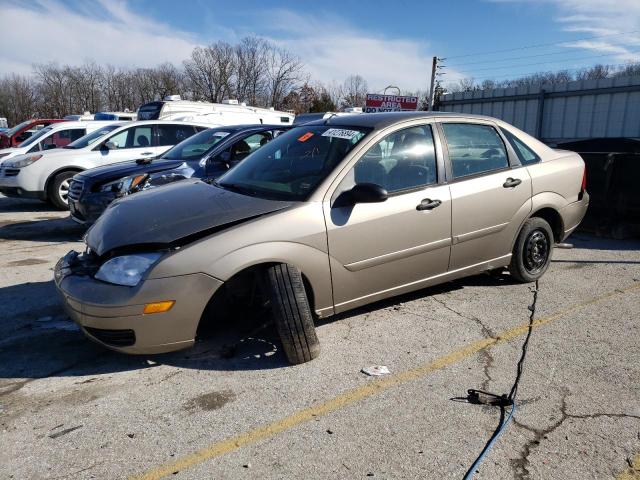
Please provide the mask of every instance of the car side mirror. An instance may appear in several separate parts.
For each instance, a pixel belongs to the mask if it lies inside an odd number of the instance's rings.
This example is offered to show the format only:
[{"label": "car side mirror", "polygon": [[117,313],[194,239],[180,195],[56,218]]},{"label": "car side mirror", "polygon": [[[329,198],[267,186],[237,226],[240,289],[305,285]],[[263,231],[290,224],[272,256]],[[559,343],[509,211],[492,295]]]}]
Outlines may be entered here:
[{"label": "car side mirror", "polygon": [[114,150],[118,148],[118,144],[116,142],[109,140],[105,142],[104,141],[103,146],[104,148],[110,150]]},{"label": "car side mirror", "polygon": [[380,203],[386,201],[388,197],[388,191],[379,185],[371,183],[358,183],[351,189],[340,194],[336,200],[334,206],[339,207],[361,203]]}]

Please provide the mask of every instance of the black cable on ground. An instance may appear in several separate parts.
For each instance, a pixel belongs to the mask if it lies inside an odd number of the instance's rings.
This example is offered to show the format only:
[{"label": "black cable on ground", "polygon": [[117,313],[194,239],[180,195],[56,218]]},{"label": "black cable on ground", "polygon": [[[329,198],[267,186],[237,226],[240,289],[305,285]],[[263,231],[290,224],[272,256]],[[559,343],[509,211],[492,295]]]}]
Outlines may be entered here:
[{"label": "black cable on ground", "polygon": [[[468,403],[498,406],[500,407],[500,417],[498,425],[496,429],[485,445],[483,449],[474,462],[465,474],[464,480],[471,480],[483,460],[512,418],[516,409],[515,399],[522,374],[528,346],[532,331],[536,308],[539,288],[538,280],[536,280],[535,286],[531,288],[533,295],[533,299],[532,303],[528,308],[530,312],[528,328],[527,334],[522,346],[520,359],[517,364],[516,373],[516,377],[509,394],[498,395],[493,393],[472,389],[468,390],[466,400]],[[507,407],[511,407],[509,411],[506,411]]]}]

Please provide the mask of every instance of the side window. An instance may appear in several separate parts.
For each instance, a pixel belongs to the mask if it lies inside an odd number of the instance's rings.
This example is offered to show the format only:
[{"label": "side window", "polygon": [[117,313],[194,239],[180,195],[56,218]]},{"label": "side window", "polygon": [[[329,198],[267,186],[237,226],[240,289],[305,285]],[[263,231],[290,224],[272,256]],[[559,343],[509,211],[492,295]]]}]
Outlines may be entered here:
[{"label": "side window", "polygon": [[[66,130],[60,130],[54,133],[49,137],[42,141],[42,149],[53,148],[57,148],[65,146],[81,137],[85,134],[85,129],[70,129]],[[52,145],[55,147],[45,147],[48,145]]]},{"label": "side window", "polygon": [[541,159],[534,151],[513,134],[505,129],[501,129],[504,134],[516,153],[522,165],[529,165],[537,162]]},{"label": "side window", "polygon": [[487,125],[460,123],[443,123],[442,125],[445,135],[454,178],[459,178],[505,168],[509,166],[506,148],[500,136],[492,126]]},{"label": "side window", "polygon": [[191,125],[157,125],[158,141],[158,146],[171,146],[176,145],[186,139],[193,135],[196,131]]},{"label": "side window", "polygon": [[115,145],[119,149],[126,148],[127,139],[129,132],[133,129],[126,129],[108,138],[108,141]]},{"label": "side window", "polygon": [[382,186],[390,193],[426,186],[436,183],[437,179],[435,150],[432,131],[430,126],[426,125],[402,130],[390,134],[367,151],[358,161],[353,169],[353,183],[372,183]]},{"label": "side window", "polygon": [[127,140],[127,148],[140,148],[147,147],[152,145],[152,126],[138,126],[132,128],[129,130],[130,134]]},{"label": "side window", "polygon": [[252,153],[272,140],[274,138],[270,132],[262,132],[249,136],[243,140],[249,145],[250,149],[250,153]]}]

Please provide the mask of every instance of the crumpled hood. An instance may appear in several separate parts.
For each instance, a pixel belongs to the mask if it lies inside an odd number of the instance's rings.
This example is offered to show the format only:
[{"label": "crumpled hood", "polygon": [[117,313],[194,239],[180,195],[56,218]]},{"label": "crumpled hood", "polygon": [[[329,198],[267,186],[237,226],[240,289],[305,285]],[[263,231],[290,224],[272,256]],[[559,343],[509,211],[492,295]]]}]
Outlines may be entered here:
[{"label": "crumpled hood", "polygon": [[154,246],[167,245],[191,235],[202,233],[226,225],[280,210],[291,206],[293,202],[270,200],[247,196],[225,190],[198,180],[188,179],[119,199],[111,204],[88,231],[86,237],[86,243],[90,249],[100,256],[114,249],[128,246],[149,244]]}]

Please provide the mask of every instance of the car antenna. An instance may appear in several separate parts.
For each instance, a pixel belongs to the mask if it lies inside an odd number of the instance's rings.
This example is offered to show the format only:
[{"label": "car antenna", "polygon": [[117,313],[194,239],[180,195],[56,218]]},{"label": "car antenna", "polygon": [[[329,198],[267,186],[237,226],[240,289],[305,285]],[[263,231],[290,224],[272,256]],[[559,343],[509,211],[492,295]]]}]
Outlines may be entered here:
[{"label": "car antenna", "polygon": [[329,120],[335,116],[337,116],[337,113],[334,112],[330,114],[330,116],[325,119],[324,124],[327,125]]}]

